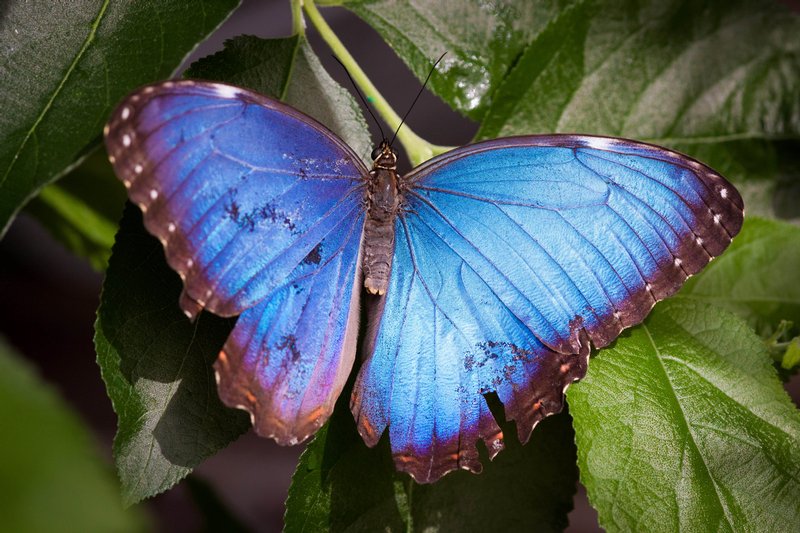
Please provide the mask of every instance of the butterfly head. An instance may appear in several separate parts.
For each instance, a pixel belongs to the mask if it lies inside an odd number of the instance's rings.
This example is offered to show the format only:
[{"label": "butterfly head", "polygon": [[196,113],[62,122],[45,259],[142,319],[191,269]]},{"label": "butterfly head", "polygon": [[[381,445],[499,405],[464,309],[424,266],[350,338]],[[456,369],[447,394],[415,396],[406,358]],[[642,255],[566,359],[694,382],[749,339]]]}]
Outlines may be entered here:
[{"label": "butterfly head", "polygon": [[397,153],[385,139],[381,144],[374,149],[371,156],[373,160],[373,168],[377,169],[396,170],[397,164]]}]

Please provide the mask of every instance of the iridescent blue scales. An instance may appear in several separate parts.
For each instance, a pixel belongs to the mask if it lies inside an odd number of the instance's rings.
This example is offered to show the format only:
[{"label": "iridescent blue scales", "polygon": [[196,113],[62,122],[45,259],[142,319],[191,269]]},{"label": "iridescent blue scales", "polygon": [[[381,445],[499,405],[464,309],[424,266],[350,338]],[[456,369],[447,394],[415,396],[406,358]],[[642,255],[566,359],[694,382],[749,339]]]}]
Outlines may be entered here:
[{"label": "iridescent blue scales", "polygon": [[[684,281],[725,249],[742,225],[743,203],[735,188],[706,165],[666,149],[629,140],[577,135],[552,135],[497,139],[460,148],[432,160],[396,181],[400,204],[394,223],[394,253],[386,295],[365,297],[371,309],[361,365],[350,403],[360,434],[372,446],[387,432],[397,467],[421,482],[432,482],[453,469],[481,470],[476,443],[483,439],[492,457],[503,448],[503,435],[488,408],[485,395],[496,392],[524,443],[539,420],[562,409],[566,386],[585,375],[590,349],[608,346],[623,329],[641,322],[656,302],[676,292]],[[175,81],[141,88],[121,102],[106,130],[106,145],[115,170],[144,214],[146,228],[164,243],[167,260],[185,282],[180,305],[191,318],[202,310],[239,318],[216,363],[222,401],[251,412],[256,432],[286,445],[304,440],[327,420],[353,366],[356,351],[365,228],[371,217],[370,172],[353,151],[320,123],[283,104],[240,88],[207,82]]]}]

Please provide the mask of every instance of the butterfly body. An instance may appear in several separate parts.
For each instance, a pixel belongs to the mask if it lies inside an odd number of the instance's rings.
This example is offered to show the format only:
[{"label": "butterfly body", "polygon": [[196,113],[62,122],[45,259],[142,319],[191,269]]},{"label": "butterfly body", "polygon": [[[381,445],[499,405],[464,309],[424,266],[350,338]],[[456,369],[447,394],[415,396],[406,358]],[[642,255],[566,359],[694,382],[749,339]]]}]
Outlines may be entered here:
[{"label": "butterfly body", "polygon": [[257,433],[293,445],[314,433],[329,416],[354,364],[358,331],[361,288],[378,295],[376,310],[366,325],[364,357],[351,398],[351,410],[364,441],[371,446],[387,433],[397,468],[430,483],[453,469],[481,470],[476,443],[482,439],[492,457],[503,448],[503,436],[483,396],[496,393],[524,443],[539,420],[562,409],[565,387],[585,374],[591,349],[609,345],[621,331],[642,321],[656,302],[675,293],[685,281],[725,249],[742,226],[743,203],[736,189],[708,166],[671,150],[630,140],[582,135],[544,135],[498,139],[469,145],[434,158],[403,177],[396,173],[396,155],[388,145],[379,146],[370,170],[346,144],[324,126],[287,105],[238,87],[186,79],[151,85],[132,93],[118,107],[105,130],[109,157],[134,202],[143,209],[146,228],[163,242],[167,260],[185,282],[180,305],[191,318],[203,309],[239,319],[215,362],[222,402],[250,411]]},{"label": "butterfly body", "polygon": [[363,264],[364,286],[369,293],[380,295],[386,294],[391,270],[395,236],[395,220],[400,211],[403,200],[400,179],[397,170],[397,155],[385,141],[375,151],[374,163],[370,175],[367,191],[367,215],[364,230],[364,245]]}]

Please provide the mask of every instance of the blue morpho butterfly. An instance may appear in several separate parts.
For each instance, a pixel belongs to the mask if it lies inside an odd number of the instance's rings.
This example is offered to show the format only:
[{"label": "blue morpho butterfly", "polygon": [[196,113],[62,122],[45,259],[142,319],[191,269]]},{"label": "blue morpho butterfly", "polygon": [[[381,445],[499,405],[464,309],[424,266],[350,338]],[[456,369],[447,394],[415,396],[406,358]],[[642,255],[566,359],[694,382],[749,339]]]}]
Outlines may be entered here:
[{"label": "blue morpho butterfly", "polygon": [[365,355],[350,402],[363,441],[373,447],[387,428],[395,465],[421,482],[432,482],[456,468],[481,471],[476,442],[483,439],[492,458],[503,448],[503,436],[483,396],[496,392],[524,443],[539,420],[562,409],[566,386],[585,375],[591,347],[603,348],[624,329],[641,322],[656,302],[670,295],[728,246],[743,224],[743,201],[734,187],[705,164],[667,149],[630,140],[582,135],[542,135],[495,139],[459,148],[435,158],[401,177],[396,172],[396,153],[385,140],[376,150],[371,171],[341,139],[317,121],[282,103],[244,89],[217,83],[187,80],[163,82],[136,90],[119,105],[104,132],[112,165],[143,212],[146,228],[163,242],[168,262],[185,282],[179,304],[190,318],[205,309],[222,316],[240,315],[215,364],[222,402],[250,411],[256,433],[290,445],[308,438],[327,420],[354,364],[362,284],[376,304],[366,328]]}]

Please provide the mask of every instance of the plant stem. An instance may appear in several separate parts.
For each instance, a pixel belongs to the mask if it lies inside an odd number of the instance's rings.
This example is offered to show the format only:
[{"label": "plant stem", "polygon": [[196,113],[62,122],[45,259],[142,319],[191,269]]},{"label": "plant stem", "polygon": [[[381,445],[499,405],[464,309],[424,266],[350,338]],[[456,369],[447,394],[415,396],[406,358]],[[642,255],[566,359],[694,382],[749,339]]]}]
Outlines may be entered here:
[{"label": "plant stem", "polygon": [[[303,7],[311,22],[334,53],[345,66],[355,82],[364,94],[366,98],[394,132],[401,123],[401,118],[392,108],[372,83],[323,18],[317,8],[313,0],[303,0]],[[397,133],[397,137],[407,154],[412,166],[416,166],[436,155],[449,151],[454,147],[434,145],[426,141],[413,132],[405,123]]]},{"label": "plant stem", "polygon": [[302,4],[303,0],[290,0],[292,16],[292,31],[293,35],[305,35],[305,20],[302,14]]}]

